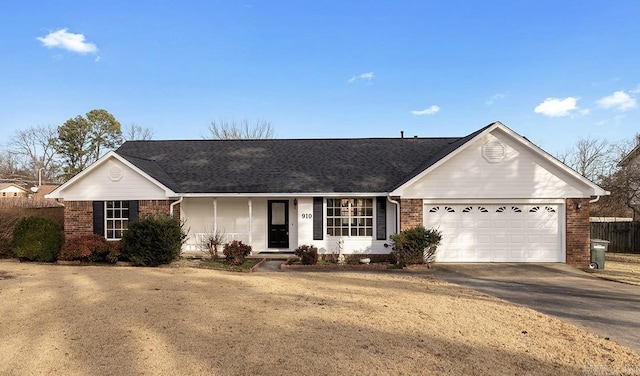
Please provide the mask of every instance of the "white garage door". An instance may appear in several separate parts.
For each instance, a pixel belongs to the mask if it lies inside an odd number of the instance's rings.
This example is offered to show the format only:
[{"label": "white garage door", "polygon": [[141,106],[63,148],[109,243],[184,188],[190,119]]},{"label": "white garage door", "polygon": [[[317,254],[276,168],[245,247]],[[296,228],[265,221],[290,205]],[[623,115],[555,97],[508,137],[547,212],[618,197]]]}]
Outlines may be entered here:
[{"label": "white garage door", "polygon": [[436,253],[436,261],[449,262],[563,262],[559,216],[560,209],[558,205],[525,205],[521,204],[479,205],[430,205],[425,205],[424,218],[425,227],[439,229],[443,235],[443,240]]}]

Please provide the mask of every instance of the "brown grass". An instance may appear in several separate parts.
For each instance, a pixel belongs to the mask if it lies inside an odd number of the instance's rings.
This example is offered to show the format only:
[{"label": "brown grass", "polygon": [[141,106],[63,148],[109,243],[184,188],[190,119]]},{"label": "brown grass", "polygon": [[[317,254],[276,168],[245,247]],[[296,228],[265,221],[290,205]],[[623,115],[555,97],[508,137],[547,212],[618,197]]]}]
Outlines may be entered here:
[{"label": "brown grass", "polygon": [[634,285],[640,286],[640,254],[607,253],[606,255],[605,269],[597,270],[590,270],[594,275],[600,278],[624,283]]},{"label": "brown grass", "polygon": [[613,342],[546,315],[431,278],[427,273],[388,272],[382,273],[235,273],[189,268],[151,268],[39,265],[0,261],[0,316],[2,320],[0,327],[0,374],[151,375],[205,374],[220,375],[277,375],[300,374],[314,375],[465,374],[525,374],[529,375],[626,374],[640,373],[640,355]]}]

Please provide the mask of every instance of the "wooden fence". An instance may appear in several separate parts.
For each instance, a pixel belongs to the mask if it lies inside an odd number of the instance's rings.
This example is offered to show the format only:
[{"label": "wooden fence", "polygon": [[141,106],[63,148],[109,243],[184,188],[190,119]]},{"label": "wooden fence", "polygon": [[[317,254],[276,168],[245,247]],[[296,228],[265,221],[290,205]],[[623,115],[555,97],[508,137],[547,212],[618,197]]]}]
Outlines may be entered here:
[{"label": "wooden fence", "polygon": [[602,239],[610,241],[608,251],[612,252],[631,253],[640,253],[640,222],[591,222],[591,239]]}]

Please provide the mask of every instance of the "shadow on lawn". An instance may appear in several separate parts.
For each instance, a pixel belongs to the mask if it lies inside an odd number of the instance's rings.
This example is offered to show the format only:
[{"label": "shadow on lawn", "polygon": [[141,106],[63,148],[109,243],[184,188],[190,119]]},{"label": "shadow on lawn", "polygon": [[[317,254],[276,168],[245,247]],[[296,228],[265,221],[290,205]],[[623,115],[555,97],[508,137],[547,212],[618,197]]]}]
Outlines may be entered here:
[{"label": "shadow on lawn", "polygon": [[[497,345],[475,343],[461,335],[443,339],[426,329],[412,330],[390,314],[381,303],[387,297],[396,304],[412,301],[411,310],[430,312],[429,294],[445,294],[445,285],[409,276],[360,276],[347,273],[280,273],[252,275],[189,269],[26,265],[27,273],[17,273],[17,279],[1,281],[3,289],[15,292],[0,308],[3,325],[0,331],[8,340],[2,348],[17,347],[0,367],[0,371],[10,373],[21,372],[105,374],[369,374],[529,374],[579,374],[581,369],[544,360],[533,353],[509,351]],[[462,298],[483,299],[480,294],[458,290]],[[523,336],[523,346],[527,346],[527,338]],[[429,320],[416,315],[415,320]]]}]

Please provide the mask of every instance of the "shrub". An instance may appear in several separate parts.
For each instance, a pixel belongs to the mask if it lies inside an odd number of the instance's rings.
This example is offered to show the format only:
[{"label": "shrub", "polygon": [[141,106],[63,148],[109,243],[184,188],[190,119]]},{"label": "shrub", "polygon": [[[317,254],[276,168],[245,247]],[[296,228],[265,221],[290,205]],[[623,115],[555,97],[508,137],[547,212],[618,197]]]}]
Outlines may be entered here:
[{"label": "shrub", "polygon": [[226,258],[227,262],[233,265],[239,265],[243,263],[246,256],[247,256],[251,253],[252,249],[251,245],[244,244],[240,241],[236,240],[232,240],[234,241],[228,242],[224,245],[223,252]]},{"label": "shrub", "polygon": [[0,258],[13,258],[15,255],[11,248],[13,233],[16,224],[22,216],[22,214],[18,208],[0,208]]},{"label": "shrub", "polygon": [[315,265],[318,261],[318,249],[311,245],[302,245],[295,249],[294,254],[300,258],[303,265]]},{"label": "shrub", "polygon": [[124,256],[135,265],[142,266],[156,266],[170,263],[179,257],[182,246],[186,238],[186,234],[181,223],[173,218],[162,216],[156,217],[148,217],[129,223],[128,229],[124,232],[122,240],[122,252]]},{"label": "shrub", "polygon": [[88,262],[106,262],[115,263],[118,259],[120,252],[120,242],[108,241],[103,237],[95,234],[89,235],[82,235],[67,238],[58,256],[58,260],[64,260],[69,261],[76,260]]},{"label": "shrub", "polygon": [[206,233],[201,240],[201,242],[199,245],[201,250],[209,254],[211,260],[216,261],[218,257],[218,252],[219,246],[223,244],[223,240],[225,236],[225,233],[223,229],[217,229],[210,233]]},{"label": "shrub", "polygon": [[21,260],[26,261],[54,262],[64,241],[64,234],[61,226],[51,219],[40,217],[24,217],[17,222],[13,233],[12,247],[14,252]]},{"label": "shrub", "polygon": [[423,226],[419,226],[390,236],[390,239],[393,244],[392,253],[395,257],[398,264],[403,267],[409,264],[419,264],[432,261],[437,247],[441,243],[442,235],[440,231],[433,229],[427,229]]}]

